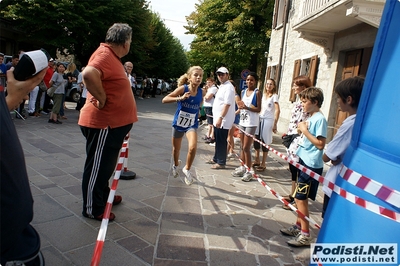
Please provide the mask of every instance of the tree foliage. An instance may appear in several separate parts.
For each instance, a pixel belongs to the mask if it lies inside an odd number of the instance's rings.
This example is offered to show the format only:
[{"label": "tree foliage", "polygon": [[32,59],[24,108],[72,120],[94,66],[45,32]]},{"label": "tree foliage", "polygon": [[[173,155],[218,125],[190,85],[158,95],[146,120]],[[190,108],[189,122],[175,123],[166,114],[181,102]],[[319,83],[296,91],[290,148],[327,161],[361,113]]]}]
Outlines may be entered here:
[{"label": "tree foliage", "polygon": [[230,69],[231,73],[238,74],[242,69],[247,68],[256,72],[258,65],[264,61],[264,52],[268,49],[273,10],[274,1],[270,0],[203,0],[201,3],[196,5],[196,11],[191,14],[187,17],[188,25],[186,28],[190,34],[194,34],[196,36],[191,45],[191,49],[189,53],[189,59],[192,64],[199,64],[209,73],[214,72],[219,66],[224,65]]},{"label": "tree foliage", "polygon": [[[57,50],[75,55],[76,60],[83,65],[86,64],[93,51],[98,47],[99,43],[104,41],[107,30],[113,23],[128,23],[133,29],[132,44],[129,54],[122,59],[126,61],[132,61],[139,75],[146,74],[166,78],[178,76],[186,71],[188,63],[183,47],[180,43],[163,24],[160,18],[149,10],[147,0],[114,0],[110,1],[98,0],[22,0],[18,1],[12,0],[4,0],[0,3],[1,17],[10,21],[13,27],[25,33],[20,41],[34,43],[46,49],[54,56]],[[176,62],[177,57],[182,62]]]}]

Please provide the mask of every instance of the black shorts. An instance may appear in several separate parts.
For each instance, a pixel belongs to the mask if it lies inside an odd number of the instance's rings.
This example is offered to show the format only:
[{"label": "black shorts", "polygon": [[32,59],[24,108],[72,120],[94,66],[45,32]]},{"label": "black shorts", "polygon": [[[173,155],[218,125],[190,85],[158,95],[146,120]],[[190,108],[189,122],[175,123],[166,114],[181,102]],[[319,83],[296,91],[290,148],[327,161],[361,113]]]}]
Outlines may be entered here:
[{"label": "black shorts", "polygon": [[[319,182],[311,177],[307,174],[300,170],[298,178],[295,193],[295,198],[301,200],[305,200],[310,197],[314,202],[318,191]],[[323,168],[313,168],[306,166],[300,157],[299,163],[304,166],[316,173],[320,175],[322,174]]]}]

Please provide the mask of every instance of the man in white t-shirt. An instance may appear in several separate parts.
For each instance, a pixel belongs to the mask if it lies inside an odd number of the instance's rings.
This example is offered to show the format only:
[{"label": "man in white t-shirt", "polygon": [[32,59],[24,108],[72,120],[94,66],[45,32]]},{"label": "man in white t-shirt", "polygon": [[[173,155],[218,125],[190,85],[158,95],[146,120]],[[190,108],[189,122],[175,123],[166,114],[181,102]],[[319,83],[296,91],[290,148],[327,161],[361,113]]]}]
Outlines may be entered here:
[{"label": "man in white t-shirt", "polygon": [[218,78],[221,84],[215,96],[215,97],[212,109],[215,141],[215,153],[211,163],[213,163],[212,169],[224,169],[226,164],[227,150],[227,139],[229,130],[232,126],[234,122],[235,116],[235,92],[234,88],[232,84],[229,80],[229,73],[228,69],[224,67],[220,67],[217,71]]},{"label": "man in white t-shirt", "polygon": [[203,102],[203,106],[205,113],[207,117],[208,129],[208,131],[205,137],[206,143],[214,143],[215,141],[214,135],[213,120],[212,105],[213,107],[214,99],[215,95],[218,89],[215,84],[215,82],[213,78],[207,78],[206,83],[206,94],[204,97]]}]

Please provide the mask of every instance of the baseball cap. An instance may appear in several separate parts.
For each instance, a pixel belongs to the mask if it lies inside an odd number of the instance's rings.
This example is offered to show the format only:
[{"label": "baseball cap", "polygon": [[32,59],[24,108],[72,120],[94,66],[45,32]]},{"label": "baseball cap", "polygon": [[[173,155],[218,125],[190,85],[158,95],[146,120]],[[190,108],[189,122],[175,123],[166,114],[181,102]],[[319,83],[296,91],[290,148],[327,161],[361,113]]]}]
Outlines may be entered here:
[{"label": "baseball cap", "polygon": [[220,67],[216,72],[217,73],[224,73],[229,74],[229,73],[228,69],[224,67]]},{"label": "baseball cap", "polygon": [[54,59],[52,58],[50,58],[49,62],[54,62]]}]

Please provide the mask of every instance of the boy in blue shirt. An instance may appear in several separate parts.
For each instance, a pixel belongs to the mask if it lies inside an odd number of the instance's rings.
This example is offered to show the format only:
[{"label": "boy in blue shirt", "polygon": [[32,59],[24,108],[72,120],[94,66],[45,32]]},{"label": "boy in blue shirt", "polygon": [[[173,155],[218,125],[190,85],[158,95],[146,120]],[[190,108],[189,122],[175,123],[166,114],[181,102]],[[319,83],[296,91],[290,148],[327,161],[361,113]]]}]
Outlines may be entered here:
[{"label": "boy in blue shirt", "polygon": [[[306,121],[298,123],[298,130],[301,137],[299,143],[299,147],[296,153],[300,158],[299,163],[312,171],[321,175],[323,170],[323,163],[322,156],[325,145],[327,132],[327,122],[320,109],[324,99],[322,90],[314,87],[310,87],[301,92],[300,97],[305,112],[309,113],[310,117]],[[309,216],[308,202],[308,198],[315,200],[317,193],[319,182],[300,170],[294,197],[297,205],[298,210],[306,216]],[[310,245],[312,238],[309,229],[309,222],[298,215],[296,224],[289,228],[280,230],[283,235],[294,236],[296,237],[286,243],[291,246],[297,247]]]}]

